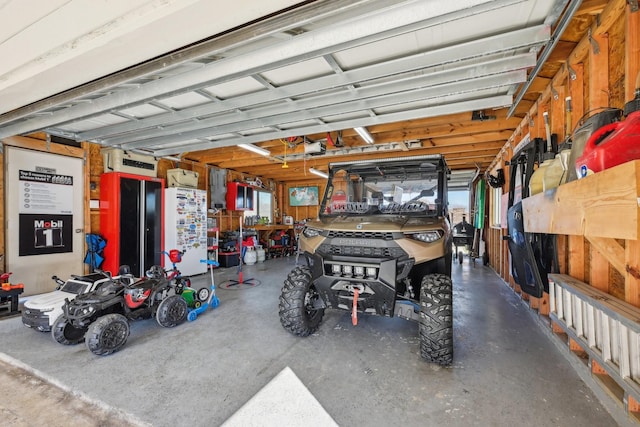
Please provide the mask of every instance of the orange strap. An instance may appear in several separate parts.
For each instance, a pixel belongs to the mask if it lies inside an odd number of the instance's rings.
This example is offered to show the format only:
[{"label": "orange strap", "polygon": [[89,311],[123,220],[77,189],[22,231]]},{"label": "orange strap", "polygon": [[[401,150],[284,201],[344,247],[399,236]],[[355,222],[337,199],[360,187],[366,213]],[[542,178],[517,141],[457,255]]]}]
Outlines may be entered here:
[{"label": "orange strap", "polygon": [[352,309],[352,323],[355,327],[356,326],[358,322],[357,313],[357,301],[359,294],[358,288],[354,288],[353,304]]}]

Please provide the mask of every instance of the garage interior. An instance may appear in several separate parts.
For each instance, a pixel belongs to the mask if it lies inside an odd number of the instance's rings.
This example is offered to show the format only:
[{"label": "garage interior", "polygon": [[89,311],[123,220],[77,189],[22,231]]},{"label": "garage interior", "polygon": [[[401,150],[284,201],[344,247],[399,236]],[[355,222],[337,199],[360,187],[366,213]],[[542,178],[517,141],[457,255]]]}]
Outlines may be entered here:
[{"label": "garage interior", "polygon": [[[0,198],[2,272],[12,272],[10,283],[22,283],[20,302],[55,289],[52,273],[62,278],[89,272],[87,235],[111,235],[104,208],[109,172],[134,171],[168,189],[188,183],[207,194],[206,257],[222,263],[214,272],[220,306],[177,328],[163,329],[151,321],[132,322],[128,346],[107,357],[95,356],[81,346],[61,346],[47,334],[25,329],[11,299],[0,293],[0,362],[12,376],[8,393],[24,397],[0,404],[0,415],[11,425],[50,424],[51,411],[59,411],[60,425],[297,425],[470,424],[479,425],[637,425],[640,419],[640,268],[638,258],[638,156],[628,147],[615,166],[566,183],[532,191],[515,173],[518,155],[540,140],[549,163],[576,134],[589,117],[609,109],[626,109],[611,127],[632,123],[633,111],[625,108],[640,99],[640,27],[637,1],[506,0],[424,1],[355,0],[239,2],[129,0],[95,4],[58,0],[27,9],[21,1],[0,3],[0,50],[9,60],[0,65],[0,158],[3,164]],[[450,169],[449,192],[468,192],[467,218],[477,231],[469,252],[453,260],[454,359],[447,368],[421,361],[416,324],[403,320],[361,315],[355,327],[349,312],[328,310],[319,331],[306,338],[294,337],[278,324],[278,295],[288,272],[298,265],[296,235],[321,213],[320,203],[295,203],[294,192],[311,189],[322,199],[329,163],[442,153]],[[73,176],[73,224],[63,235],[73,235],[77,261],[67,263],[65,253],[28,247],[19,219],[41,214],[16,191],[25,172]],[[513,276],[507,209],[515,203],[513,193],[520,190],[526,234],[552,237],[556,250],[548,278],[529,289]],[[241,264],[237,247],[224,246],[238,236],[264,244],[264,261]],[[115,275],[119,262],[110,256],[114,238],[109,237],[105,262]],[[210,276],[206,271],[190,277],[194,288],[208,285]],[[241,207],[238,196],[242,190],[256,198]],[[451,209],[451,226],[459,222],[462,213]],[[47,395],[62,396],[49,408]],[[88,417],[78,407],[89,404]],[[58,391],[44,393],[46,383]]]}]

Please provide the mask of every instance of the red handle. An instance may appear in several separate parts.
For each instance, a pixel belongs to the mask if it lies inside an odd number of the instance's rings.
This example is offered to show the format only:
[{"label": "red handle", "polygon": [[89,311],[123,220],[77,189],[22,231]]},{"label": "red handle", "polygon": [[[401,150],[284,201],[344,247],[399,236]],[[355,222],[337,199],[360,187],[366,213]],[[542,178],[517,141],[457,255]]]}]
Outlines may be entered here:
[{"label": "red handle", "polygon": [[615,131],[622,122],[614,122],[605,125],[596,130],[588,139],[585,145],[584,152],[587,148],[592,149],[611,133]]}]

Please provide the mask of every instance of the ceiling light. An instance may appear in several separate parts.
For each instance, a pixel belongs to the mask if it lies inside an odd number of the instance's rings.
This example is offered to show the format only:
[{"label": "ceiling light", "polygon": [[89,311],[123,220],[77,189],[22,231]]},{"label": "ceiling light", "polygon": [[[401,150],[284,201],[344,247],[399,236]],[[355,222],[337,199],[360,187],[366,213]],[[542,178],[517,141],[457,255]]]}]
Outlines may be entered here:
[{"label": "ceiling light", "polygon": [[371,144],[375,143],[373,137],[366,128],[360,127],[355,127],[354,129],[366,143]]},{"label": "ceiling light", "polygon": [[329,178],[328,177],[328,174],[324,172],[313,168],[309,168],[309,172],[310,172],[325,179]]},{"label": "ceiling light", "polygon": [[238,144],[238,146],[242,148],[264,156],[269,156],[271,155],[270,151],[267,150],[257,146],[250,144]]},{"label": "ceiling light", "polygon": [[182,161],[180,157],[172,156],[163,156],[162,158],[172,161],[176,162],[180,162]]}]

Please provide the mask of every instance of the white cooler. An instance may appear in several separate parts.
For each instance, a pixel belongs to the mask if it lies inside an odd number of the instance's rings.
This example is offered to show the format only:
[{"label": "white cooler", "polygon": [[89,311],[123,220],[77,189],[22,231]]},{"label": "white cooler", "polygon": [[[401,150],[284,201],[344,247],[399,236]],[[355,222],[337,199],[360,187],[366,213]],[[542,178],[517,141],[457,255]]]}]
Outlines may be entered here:
[{"label": "white cooler", "polygon": [[198,180],[199,174],[198,172],[181,169],[168,169],[167,172],[167,182],[169,187],[196,188],[197,188],[198,184]]},{"label": "white cooler", "polygon": [[100,151],[102,153],[105,173],[112,172],[120,172],[148,176],[153,177],[157,177],[157,161],[155,157],[134,153],[117,148],[105,148]]}]

